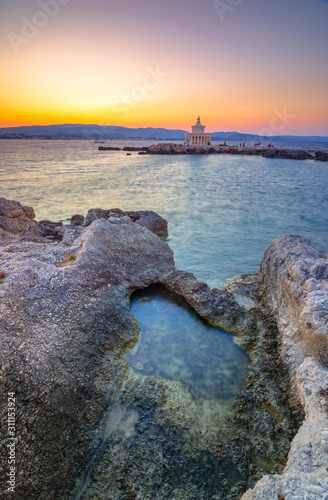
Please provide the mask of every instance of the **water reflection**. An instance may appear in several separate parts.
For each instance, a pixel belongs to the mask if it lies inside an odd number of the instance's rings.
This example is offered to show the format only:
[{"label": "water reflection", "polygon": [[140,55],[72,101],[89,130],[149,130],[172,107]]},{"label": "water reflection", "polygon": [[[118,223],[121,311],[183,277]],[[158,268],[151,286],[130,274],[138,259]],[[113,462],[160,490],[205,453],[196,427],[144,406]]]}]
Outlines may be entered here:
[{"label": "water reflection", "polygon": [[233,336],[211,326],[204,320],[187,304],[185,300],[160,286],[153,286],[133,294],[131,301],[131,311],[140,324],[139,340],[133,348],[126,354],[126,361],[136,372],[148,376],[153,375],[171,380],[180,381],[188,385],[192,395],[206,399],[217,399],[229,401],[244,389],[247,373],[248,357],[244,351],[234,343]]}]

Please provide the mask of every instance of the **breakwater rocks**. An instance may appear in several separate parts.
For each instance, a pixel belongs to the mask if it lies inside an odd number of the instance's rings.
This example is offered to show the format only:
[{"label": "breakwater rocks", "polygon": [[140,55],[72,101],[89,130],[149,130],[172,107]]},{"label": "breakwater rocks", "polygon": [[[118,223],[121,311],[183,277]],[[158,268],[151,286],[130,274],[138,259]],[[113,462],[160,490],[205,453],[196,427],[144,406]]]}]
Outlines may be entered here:
[{"label": "breakwater rocks", "polygon": [[266,158],[297,159],[296,160],[312,159],[324,162],[328,161],[328,151],[299,149],[281,148],[270,147],[266,148],[254,147],[245,147],[216,145],[208,146],[187,146],[179,144],[169,143],[161,143],[152,145],[148,147],[124,147],[124,148],[105,146],[100,146],[98,151],[118,151],[139,152],[140,155],[151,154],[160,154],[164,155],[181,154],[226,154],[243,155],[262,156]]},{"label": "breakwater rocks", "polygon": [[268,158],[274,158],[295,159],[299,160],[308,159],[314,159],[322,161],[328,161],[328,152],[307,150],[303,149],[286,149],[270,147],[271,148],[248,147],[226,146],[187,146],[169,143],[151,145],[146,152],[149,154],[224,154],[247,155],[253,155],[262,156]]},{"label": "breakwater rocks", "polygon": [[[296,236],[287,236],[275,241],[265,254],[260,273],[233,278],[225,290],[211,289],[191,274],[176,269],[171,248],[157,236],[159,216],[150,212],[123,212],[118,209],[89,211],[83,226],[54,226],[53,231],[61,238],[56,240],[43,233],[32,208],[0,199],[0,277],[0,339],[1,345],[0,382],[5,399],[1,406],[1,434],[3,442],[1,491],[7,491],[8,457],[7,393],[15,393],[15,432],[17,439],[14,449],[15,469],[14,473],[15,499],[71,499],[168,498],[184,500],[210,499],[237,500],[249,488],[244,499],[269,499],[292,492],[296,498],[305,492],[309,498],[321,498],[318,492],[326,495],[323,463],[327,464],[327,370],[314,359],[301,334],[310,322],[316,334],[325,334],[326,256],[312,248],[308,241]],[[138,338],[138,325],[130,310],[130,296],[135,290],[145,288],[152,284],[160,284],[182,297],[209,323],[236,335],[236,342],[246,350],[251,360],[245,390],[231,403],[204,399],[190,392],[188,385],[156,377],[139,375],[129,370],[123,354]],[[154,220],[153,232],[139,222]]]}]

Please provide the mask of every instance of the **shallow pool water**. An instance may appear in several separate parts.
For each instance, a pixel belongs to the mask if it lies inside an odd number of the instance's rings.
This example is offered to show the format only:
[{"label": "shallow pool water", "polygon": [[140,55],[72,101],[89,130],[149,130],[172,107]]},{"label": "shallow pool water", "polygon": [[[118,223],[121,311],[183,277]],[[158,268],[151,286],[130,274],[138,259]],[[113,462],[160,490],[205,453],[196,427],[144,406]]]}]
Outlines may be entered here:
[{"label": "shallow pool water", "polygon": [[136,292],[131,298],[131,311],[140,324],[139,338],[136,344],[126,355],[126,361],[136,372],[148,376],[152,375],[182,382],[187,385],[191,394],[196,397],[202,397],[206,399],[220,399],[226,401],[233,400],[237,394],[244,389],[247,375],[248,356],[239,346],[235,344],[233,336],[217,328],[211,326],[204,320],[188,305],[184,299],[172,293],[160,286],[152,286],[144,290]]}]

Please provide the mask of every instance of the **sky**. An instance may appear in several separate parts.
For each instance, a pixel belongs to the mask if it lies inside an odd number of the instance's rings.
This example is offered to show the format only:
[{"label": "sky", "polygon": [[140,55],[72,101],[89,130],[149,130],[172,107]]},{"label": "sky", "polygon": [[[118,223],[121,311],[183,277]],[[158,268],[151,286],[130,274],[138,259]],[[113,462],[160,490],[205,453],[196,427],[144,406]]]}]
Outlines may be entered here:
[{"label": "sky", "polygon": [[328,135],[328,0],[29,0],[0,0],[0,127],[73,123],[83,123],[132,127],[160,127],[189,130],[199,114],[208,131],[235,131],[265,135]]}]

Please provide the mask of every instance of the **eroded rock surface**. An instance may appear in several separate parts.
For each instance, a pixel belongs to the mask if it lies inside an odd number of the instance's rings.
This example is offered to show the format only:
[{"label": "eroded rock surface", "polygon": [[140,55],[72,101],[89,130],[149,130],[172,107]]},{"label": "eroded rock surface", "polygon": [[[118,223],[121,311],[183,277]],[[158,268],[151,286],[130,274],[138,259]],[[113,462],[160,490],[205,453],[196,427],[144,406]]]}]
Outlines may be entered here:
[{"label": "eroded rock surface", "polygon": [[[63,233],[68,232],[73,238],[69,245],[47,241],[27,242],[15,235],[8,235],[1,247],[1,268],[6,274],[0,286],[1,336],[1,367],[0,378],[4,393],[15,391],[17,422],[17,467],[16,498],[43,499],[70,498],[80,476],[100,446],[100,440],[97,430],[106,411],[117,390],[123,371],[118,355],[122,348],[135,334],[137,327],[129,308],[129,291],[157,281],[169,270],[173,269],[173,255],[168,245],[142,226],[133,223],[118,225],[105,220],[97,220],[81,234],[76,228],[62,228]],[[7,436],[5,415],[6,409],[4,402],[1,407],[1,437]],[[6,485],[3,481],[0,488],[5,491]]]},{"label": "eroded rock surface", "polygon": [[44,221],[38,222],[34,220],[35,216],[34,209],[28,206],[24,206],[19,203],[20,202],[8,200],[4,198],[0,198],[0,229],[6,232],[2,236],[8,239],[8,235],[19,235],[30,241],[42,241],[44,238],[56,240],[61,240],[61,237],[57,229],[62,226],[62,223],[54,223],[50,221]]},{"label": "eroded rock surface", "polygon": [[326,255],[313,247],[310,241],[295,234],[289,234],[275,239],[265,252],[261,266],[261,274],[263,282],[263,288],[268,306],[275,316],[282,340],[282,355],[294,378],[297,369],[302,362],[305,354],[311,354],[320,355],[318,349],[321,344],[322,356],[321,362],[328,361],[326,349],[322,349],[328,338],[328,260]]},{"label": "eroded rock surface", "polygon": [[281,475],[264,476],[259,482],[254,489],[248,491],[242,496],[242,500],[275,500],[279,498],[303,500],[328,499],[328,474],[327,470],[328,458],[328,371],[321,366],[315,359],[307,357],[299,368],[296,375],[297,387],[306,415],[304,422],[293,441],[286,466]]},{"label": "eroded rock surface", "polygon": [[242,500],[306,499],[311,500],[328,499],[328,370],[318,360],[327,366],[328,346],[328,261],[326,253],[320,252],[311,246],[310,241],[297,235],[292,234],[276,238],[266,251],[261,264],[261,274],[263,282],[263,299],[275,317],[278,326],[281,343],[281,352],[284,364],[289,371],[292,385],[299,397],[305,412],[305,420],[293,441],[286,466],[281,475],[265,476],[253,489],[244,494]]},{"label": "eroded rock surface", "polygon": [[[268,300],[261,302],[261,287],[258,276],[230,284],[233,292],[211,289],[189,273],[174,268],[173,254],[168,245],[138,221],[148,220],[144,212],[126,213],[118,210],[93,210],[85,227],[65,226],[54,228],[61,241],[50,240],[43,235],[39,226],[18,203],[4,201],[0,231],[0,251],[2,279],[0,286],[0,382],[4,394],[14,391],[16,399],[17,470],[15,499],[121,499],[123,494],[136,498],[209,499],[236,499],[266,473],[276,473],[284,466],[290,443],[299,426],[299,408],[289,401],[290,390],[288,372],[278,355],[280,339],[271,316],[265,314],[269,307]],[[247,350],[251,362],[246,388],[236,399],[233,409],[195,399],[183,384],[153,377],[139,377],[129,374],[122,353],[137,337],[138,325],[130,311],[130,296],[133,291],[158,282],[185,298],[190,305],[212,324],[238,334],[236,341]],[[309,385],[300,392],[309,424],[313,420],[311,402],[308,398]],[[233,293],[250,295],[255,305],[249,310],[235,300]],[[322,378],[320,367],[309,367],[299,374],[301,378]],[[6,400],[1,406],[1,440],[6,446]],[[2,461],[1,490],[6,491],[6,462]],[[12,211],[17,210],[22,223],[18,235]],[[324,426],[320,431],[322,447],[326,449],[326,432]],[[158,218],[153,216],[156,232]],[[275,481],[276,476],[269,476],[269,481]],[[325,456],[317,454],[318,460]]]}]

